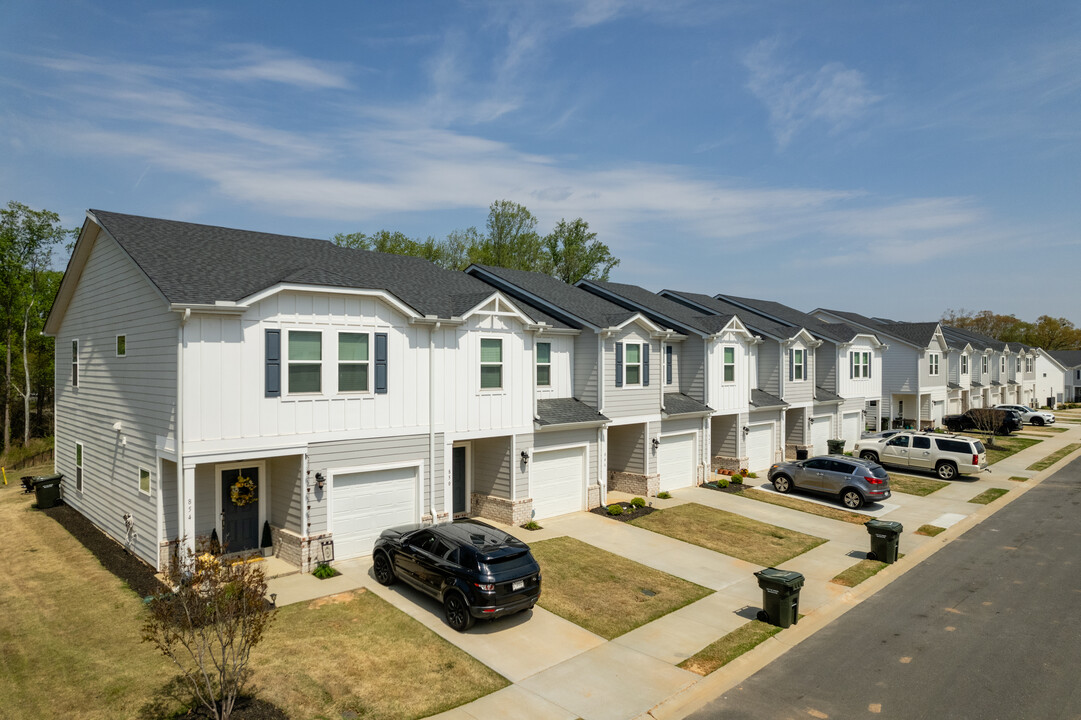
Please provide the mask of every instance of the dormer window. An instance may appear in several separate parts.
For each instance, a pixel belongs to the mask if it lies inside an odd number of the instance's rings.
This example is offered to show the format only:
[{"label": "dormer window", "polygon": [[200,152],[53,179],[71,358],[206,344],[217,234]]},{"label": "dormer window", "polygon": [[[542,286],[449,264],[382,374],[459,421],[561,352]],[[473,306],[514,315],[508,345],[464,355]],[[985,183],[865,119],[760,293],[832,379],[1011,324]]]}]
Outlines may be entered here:
[{"label": "dormer window", "polygon": [[801,349],[792,349],[790,352],[790,380],[795,381],[804,381],[806,376],[805,359],[805,350]]},{"label": "dormer window", "polygon": [[969,359],[967,354],[962,354],[960,357],[960,374],[965,375],[969,374],[969,364],[968,366]]},{"label": "dormer window", "polygon": [[871,352],[852,352],[850,355],[850,377],[853,379],[859,379],[870,378],[871,364]]},{"label": "dormer window", "polygon": [[735,381],[735,347],[723,347],[723,382],[729,383]]},{"label": "dormer window", "polygon": [[937,353],[930,353],[928,357],[929,371],[929,376],[939,376],[939,371],[940,355]]},{"label": "dormer window", "polygon": [[536,356],[536,383],[538,387],[551,387],[551,343],[545,342],[537,343]]},{"label": "dormer window", "polygon": [[987,355],[981,357],[981,371],[982,375],[986,376],[989,371],[989,363]]},{"label": "dormer window", "polygon": [[626,385],[641,385],[641,344],[637,343],[627,343],[625,346],[624,380]]}]

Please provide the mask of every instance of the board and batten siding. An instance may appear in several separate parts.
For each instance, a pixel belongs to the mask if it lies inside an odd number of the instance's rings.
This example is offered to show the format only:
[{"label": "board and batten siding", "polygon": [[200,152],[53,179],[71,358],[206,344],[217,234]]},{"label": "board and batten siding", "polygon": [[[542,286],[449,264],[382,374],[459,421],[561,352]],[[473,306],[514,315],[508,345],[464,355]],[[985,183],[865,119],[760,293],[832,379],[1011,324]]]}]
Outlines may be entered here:
[{"label": "board and batten siding", "polygon": [[[549,343],[551,347],[551,370],[550,374],[551,384],[547,386],[537,386],[536,390],[538,399],[573,397],[573,361],[575,341],[575,336],[562,334],[556,335],[543,333],[534,337],[534,347],[540,343]],[[536,371],[534,370],[534,382],[536,378]]]},{"label": "board and batten siding", "polygon": [[[651,340],[648,332],[636,326],[628,326],[619,334],[604,340],[604,403],[603,414],[610,418],[631,417],[655,414],[659,416],[661,387],[659,383],[661,379],[661,372],[660,342]],[[617,343],[623,344],[623,367],[625,372],[626,364],[626,344],[631,343],[639,343],[649,346],[649,385],[616,386],[616,370],[615,347]],[[645,367],[641,375],[645,378]]]},{"label": "board and batten siding", "polygon": [[[62,491],[65,501],[122,544],[128,540],[123,514],[128,513],[135,517],[135,540],[129,546],[141,558],[156,567],[160,534],[157,495],[160,491],[157,439],[173,438],[176,407],[176,366],[179,318],[115,241],[99,230],[55,339],[55,425],[56,470],[64,475]],[[83,492],[75,490],[75,442],[83,444]],[[79,342],[79,387],[72,387],[72,339]],[[139,491],[139,467],[151,471],[150,495]],[[126,357],[116,357],[116,335],[126,335]],[[113,430],[118,421],[122,429]]]},{"label": "board and batten siding", "polygon": [[574,340],[574,351],[573,355],[574,369],[573,396],[582,402],[593,407],[599,407],[598,392],[598,338],[596,334],[584,329]]},{"label": "board and batten siding", "polygon": [[[430,461],[429,434],[415,434],[380,438],[369,438],[345,441],[314,443],[308,446],[308,469],[312,476],[317,472],[325,473],[342,468],[350,468],[362,473],[364,468],[392,465],[418,464],[422,466],[420,516],[428,514],[431,505],[432,465]],[[308,518],[310,525],[310,535],[325,532],[327,527],[327,492],[325,488],[313,490],[309,496],[310,508]],[[436,447],[434,472],[435,478],[435,506],[438,512],[443,510],[444,496],[444,447],[442,434],[435,434]]]},{"label": "board and batten siding", "polygon": [[[753,349],[732,334],[728,334],[711,344],[709,355],[709,370],[710,392],[707,404],[716,411],[723,412],[744,410],[750,401],[750,391],[754,383],[753,373],[754,365],[752,355]],[[735,367],[734,381],[729,382],[724,381],[724,350],[727,346],[734,349]]]},{"label": "board and batten siding", "polygon": [[546,449],[583,444],[587,446],[589,459],[587,471],[588,485],[599,485],[597,454],[597,427],[537,432],[532,437],[533,444],[531,454],[542,452]]}]

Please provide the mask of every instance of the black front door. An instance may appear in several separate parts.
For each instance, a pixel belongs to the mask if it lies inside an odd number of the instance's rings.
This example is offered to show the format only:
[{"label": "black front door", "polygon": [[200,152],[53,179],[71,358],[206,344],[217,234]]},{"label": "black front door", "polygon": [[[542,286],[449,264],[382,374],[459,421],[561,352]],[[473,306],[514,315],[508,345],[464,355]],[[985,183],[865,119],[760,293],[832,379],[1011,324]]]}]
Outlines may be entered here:
[{"label": "black front door", "polygon": [[[222,524],[223,536],[221,540],[224,552],[229,553],[257,549],[259,545],[259,501],[258,497],[259,481],[258,467],[224,470],[221,475],[222,499]],[[244,504],[238,505],[233,498],[233,490],[241,477],[249,479],[255,489],[252,500],[245,503],[245,498],[248,494],[246,488],[241,488],[237,499]]]},{"label": "black front door", "polygon": [[452,511],[454,515],[466,513],[467,469],[466,464],[467,448],[462,446],[452,448]]}]

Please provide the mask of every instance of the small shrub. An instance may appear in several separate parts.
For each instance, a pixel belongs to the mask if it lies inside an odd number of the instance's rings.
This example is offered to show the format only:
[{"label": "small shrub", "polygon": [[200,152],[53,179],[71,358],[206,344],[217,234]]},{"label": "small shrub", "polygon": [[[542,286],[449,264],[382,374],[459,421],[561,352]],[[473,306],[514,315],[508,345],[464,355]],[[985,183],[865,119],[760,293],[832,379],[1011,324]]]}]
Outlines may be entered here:
[{"label": "small shrub", "polygon": [[719,477],[716,482],[718,488],[727,488],[729,485],[729,480],[723,477]]},{"label": "small shrub", "polygon": [[312,572],[315,577],[322,580],[334,577],[340,574],[337,570],[325,562],[320,562]]},{"label": "small shrub", "polygon": [[757,479],[758,477],[757,473],[751,472],[752,473],[748,473],[746,477],[752,479]]},{"label": "small shrub", "polygon": [[607,507],[607,512],[609,515],[616,516],[623,514],[624,511],[622,506],[618,504],[612,504]]},{"label": "small shrub", "polygon": [[662,491],[658,493],[657,497],[660,499],[669,499],[673,496],[667,491]]},{"label": "small shrub", "polygon": [[736,474],[731,477],[731,482],[734,484],[743,484],[743,476]]},{"label": "small shrub", "polygon": [[535,520],[531,520],[526,523],[520,526],[520,527],[524,529],[533,531],[543,529]]},{"label": "small shrub", "polygon": [[634,497],[630,502],[631,505],[637,508],[645,507],[646,503],[645,499],[641,497]]}]

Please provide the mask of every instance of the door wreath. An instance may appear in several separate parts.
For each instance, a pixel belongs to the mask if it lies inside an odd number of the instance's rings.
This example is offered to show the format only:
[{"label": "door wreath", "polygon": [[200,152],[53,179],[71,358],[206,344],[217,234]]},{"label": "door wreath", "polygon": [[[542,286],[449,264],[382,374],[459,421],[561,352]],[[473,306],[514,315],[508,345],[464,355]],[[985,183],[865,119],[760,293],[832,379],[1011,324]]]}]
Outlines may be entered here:
[{"label": "door wreath", "polygon": [[230,497],[235,506],[241,507],[256,501],[257,499],[257,487],[252,479],[241,475],[231,487],[230,492]]}]

